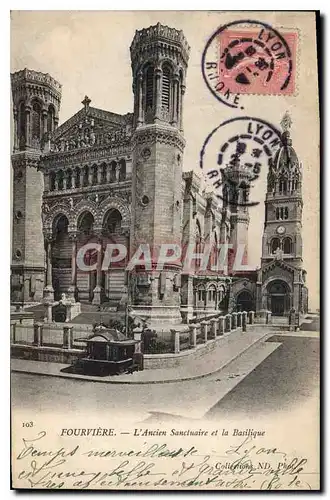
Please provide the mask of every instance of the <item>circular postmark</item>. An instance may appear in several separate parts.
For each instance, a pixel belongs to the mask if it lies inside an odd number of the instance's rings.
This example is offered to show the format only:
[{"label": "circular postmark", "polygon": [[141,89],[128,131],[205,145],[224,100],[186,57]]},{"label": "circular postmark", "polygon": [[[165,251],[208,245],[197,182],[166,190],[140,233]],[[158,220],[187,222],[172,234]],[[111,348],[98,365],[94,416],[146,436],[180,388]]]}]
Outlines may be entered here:
[{"label": "circular postmark", "polygon": [[245,109],[240,102],[242,94],[275,95],[290,95],[294,94],[295,74],[295,62],[297,39],[297,33],[291,30],[281,34],[270,25],[259,21],[249,20],[242,20],[229,23],[216,30],[207,42],[202,57],[202,73],[206,84],[213,95],[221,102],[229,107]]},{"label": "circular postmark", "polygon": [[229,119],[212,130],[205,140],[200,153],[200,164],[207,186],[213,190],[218,198],[234,206],[254,206],[260,203],[252,195],[251,190],[254,186],[253,182],[258,179],[263,169],[267,169],[273,164],[274,156],[282,143],[280,130],[263,119],[246,116]]}]

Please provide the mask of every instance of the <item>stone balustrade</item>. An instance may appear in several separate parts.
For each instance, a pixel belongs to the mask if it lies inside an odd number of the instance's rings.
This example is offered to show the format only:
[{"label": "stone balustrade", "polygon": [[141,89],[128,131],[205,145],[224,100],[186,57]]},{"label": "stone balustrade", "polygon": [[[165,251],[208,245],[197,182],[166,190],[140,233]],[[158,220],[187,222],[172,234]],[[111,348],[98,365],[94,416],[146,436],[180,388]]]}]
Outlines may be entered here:
[{"label": "stone balustrade", "polygon": [[[253,325],[255,316],[253,311],[245,312],[233,313],[224,316],[220,315],[209,320],[205,320],[199,323],[193,323],[180,330],[171,329],[170,348],[163,353],[179,354],[182,349],[187,350],[192,350],[197,348],[199,344],[203,344],[214,341],[219,337],[230,334],[234,330],[241,327],[244,332],[247,330],[247,324]],[[11,322],[11,345],[17,345],[18,344],[42,348],[55,343],[59,348],[68,351],[82,350],[83,346],[76,343],[74,339],[74,332],[76,338],[83,336],[76,331],[76,325],[62,324],[36,323],[32,325],[22,325],[15,322]],[[139,327],[134,329],[133,333],[134,339],[140,341],[136,344],[135,351],[141,353],[141,340],[143,340],[143,329]]]}]

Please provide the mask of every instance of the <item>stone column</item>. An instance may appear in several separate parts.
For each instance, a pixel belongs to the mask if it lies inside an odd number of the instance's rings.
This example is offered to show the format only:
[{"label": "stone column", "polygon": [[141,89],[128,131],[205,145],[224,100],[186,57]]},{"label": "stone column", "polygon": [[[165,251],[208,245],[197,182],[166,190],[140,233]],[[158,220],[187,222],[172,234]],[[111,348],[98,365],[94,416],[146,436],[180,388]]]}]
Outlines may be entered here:
[{"label": "stone column", "polygon": [[46,251],[46,285],[44,289],[44,293],[43,295],[45,300],[48,301],[53,302],[54,300],[54,290],[52,284],[52,244],[53,238],[49,235],[45,237]]},{"label": "stone column", "polygon": [[88,184],[89,186],[93,185],[93,170],[90,166],[88,176]]},{"label": "stone column", "polygon": [[70,239],[72,243],[71,262],[71,283],[69,287],[67,292],[68,294],[68,298],[73,299],[75,299],[76,290],[77,276],[77,266],[76,262],[77,250],[77,234],[75,233],[70,233],[69,235],[69,239]]},{"label": "stone column", "polygon": [[37,323],[35,324],[34,325],[34,338],[33,345],[37,346],[38,347],[42,346],[41,326],[41,325]]},{"label": "stone column", "polygon": [[249,324],[253,324],[254,322],[254,315],[255,315],[254,311],[250,311],[249,310],[248,315]]},{"label": "stone column", "polygon": [[80,170],[80,175],[79,173],[80,179],[80,188],[82,188],[84,183],[84,172],[82,167]]},{"label": "stone column", "polygon": [[53,319],[52,316],[52,312],[53,302],[46,302],[44,303],[46,310],[46,315],[44,319],[44,322],[48,323],[52,323]]},{"label": "stone column", "polygon": [[93,291],[93,298],[92,303],[95,304],[100,305],[102,301],[102,271],[103,251],[102,238],[101,234],[99,234],[98,239],[98,243],[101,246],[97,256],[97,266],[96,285]]},{"label": "stone column", "polygon": [[231,330],[231,323],[232,319],[230,314],[227,314],[226,317],[226,332],[230,332]]},{"label": "stone column", "polygon": [[189,325],[190,335],[190,343],[191,347],[195,348],[197,344],[197,337],[196,326],[195,324],[191,324]]},{"label": "stone column", "polygon": [[101,184],[102,180],[102,172],[101,167],[102,166],[98,165],[97,176],[97,180],[98,184]]},{"label": "stone column", "polygon": [[120,174],[121,166],[119,162],[118,162],[116,166],[116,182],[119,182],[120,178]]},{"label": "stone column", "polygon": [[217,335],[217,328],[218,320],[217,318],[213,318],[209,321],[211,321],[211,331],[214,339],[216,339]]},{"label": "stone column", "polygon": [[201,323],[202,333],[204,338],[204,342],[207,342],[208,338],[208,330],[209,322],[207,321],[202,321]]},{"label": "stone column", "polygon": [[218,327],[219,335],[222,336],[224,334],[225,330],[225,318],[224,316],[220,316],[218,320],[219,322],[219,329]]},{"label": "stone column", "polygon": [[247,328],[247,313],[245,310],[242,314],[242,331],[245,332],[246,332]]},{"label": "stone column", "polygon": [[233,312],[232,315],[232,325],[231,329],[236,329],[238,326],[237,318],[238,314],[241,314],[239,313]]}]

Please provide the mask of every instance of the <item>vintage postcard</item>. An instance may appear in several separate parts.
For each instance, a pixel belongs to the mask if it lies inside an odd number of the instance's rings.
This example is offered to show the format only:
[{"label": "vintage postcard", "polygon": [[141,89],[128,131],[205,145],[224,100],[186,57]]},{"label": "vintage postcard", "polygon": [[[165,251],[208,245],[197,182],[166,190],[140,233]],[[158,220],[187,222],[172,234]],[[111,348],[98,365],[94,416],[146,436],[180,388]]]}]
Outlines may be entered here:
[{"label": "vintage postcard", "polygon": [[320,27],[317,12],[143,11],[11,11],[11,179],[12,201],[10,338],[11,344],[12,488],[38,490],[292,490],[320,490],[319,297],[319,203],[320,148],[317,31]]}]

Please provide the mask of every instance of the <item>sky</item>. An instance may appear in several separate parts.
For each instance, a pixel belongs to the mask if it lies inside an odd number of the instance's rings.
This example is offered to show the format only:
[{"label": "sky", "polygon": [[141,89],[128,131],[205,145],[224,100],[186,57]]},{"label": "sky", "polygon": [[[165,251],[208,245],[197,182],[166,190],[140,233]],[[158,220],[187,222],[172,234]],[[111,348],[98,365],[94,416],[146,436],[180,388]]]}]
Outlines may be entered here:
[{"label": "sky", "polygon": [[[233,110],[218,102],[206,86],[201,73],[201,58],[207,40],[220,25],[239,19],[246,19],[248,14],[241,12],[167,12],[65,11],[11,11],[11,73],[25,67],[50,74],[62,84],[62,100],[60,114],[60,124],[67,120],[82,107],[81,102],[86,94],[90,97],[92,106],[122,114],[132,112],[133,104],[132,82],[129,47],[136,30],[159,22],[183,31],[191,48],[186,84],[187,88],[184,103],[184,134],[187,142],[185,150],[183,166],[184,170],[194,170],[199,174],[199,156],[204,140],[211,131],[225,120],[241,116],[242,111],[238,109]],[[245,112],[250,116],[266,120],[278,128],[285,111],[289,111],[292,121],[291,135],[295,149],[303,166],[303,255],[309,289],[310,307],[314,310],[319,307],[319,131],[317,73],[315,46],[315,27],[312,13],[253,12],[254,19],[266,22],[279,29],[298,32],[299,38],[296,57],[295,92],[293,96],[267,96],[253,95],[244,97]],[[249,265],[254,268],[260,265],[261,241],[264,218],[264,202],[266,183],[266,169],[262,169],[261,175],[254,187],[253,196],[260,204],[250,209],[249,246]]]}]

